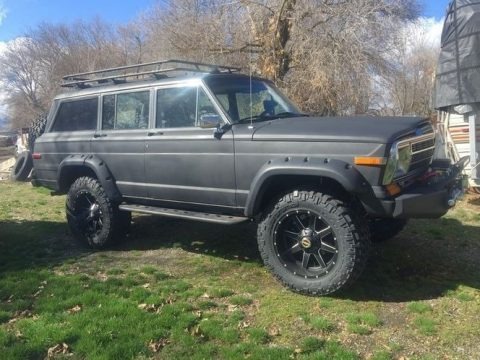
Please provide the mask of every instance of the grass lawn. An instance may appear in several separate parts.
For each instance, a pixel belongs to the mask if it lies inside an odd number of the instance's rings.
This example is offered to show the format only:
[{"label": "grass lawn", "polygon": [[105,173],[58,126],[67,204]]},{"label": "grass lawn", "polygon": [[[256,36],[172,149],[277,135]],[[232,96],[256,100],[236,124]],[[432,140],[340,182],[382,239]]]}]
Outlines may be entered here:
[{"label": "grass lawn", "polygon": [[111,251],[93,252],[78,247],[71,239],[64,218],[64,197],[50,197],[49,191],[26,184],[0,183],[0,359],[43,359],[47,357],[77,359],[211,359],[377,359],[479,359],[480,348],[480,197],[469,196],[443,220],[414,220],[400,236],[375,248],[365,273],[351,289],[329,297],[317,298],[294,294],[278,284],[262,265],[256,248],[255,227],[250,224],[230,227],[142,216],[135,216],[130,238]]}]

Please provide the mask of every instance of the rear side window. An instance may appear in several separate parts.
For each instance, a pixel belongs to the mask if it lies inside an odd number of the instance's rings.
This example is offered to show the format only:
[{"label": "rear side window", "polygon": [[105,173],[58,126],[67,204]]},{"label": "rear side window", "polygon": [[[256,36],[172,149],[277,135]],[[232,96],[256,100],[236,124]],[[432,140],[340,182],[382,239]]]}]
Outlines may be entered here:
[{"label": "rear side window", "polygon": [[53,132],[63,132],[93,130],[97,128],[98,98],[93,98],[89,99],[86,99],[62,102],[56,116],[52,129]]},{"label": "rear side window", "polygon": [[114,95],[108,95],[103,97],[103,101],[102,128],[105,130],[137,129],[144,129],[148,128],[149,116],[149,105],[150,91],[142,91],[144,92],[125,93]]}]

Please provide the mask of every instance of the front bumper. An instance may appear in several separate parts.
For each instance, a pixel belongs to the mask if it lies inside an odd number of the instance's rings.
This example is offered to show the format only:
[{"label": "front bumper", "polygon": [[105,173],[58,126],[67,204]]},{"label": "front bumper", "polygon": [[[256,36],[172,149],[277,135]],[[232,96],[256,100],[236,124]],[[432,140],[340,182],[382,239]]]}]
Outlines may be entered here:
[{"label": "front bumper", "polygon": [[446,214],[464,194],[466,187],[466,180],[462,174],[463,169],[468,161],[462,158],[457,164],[444,168],[435,169],[435,173],[431,173],[428,179],[420,180],[411,186],[396,197],[388,199],[379,199],[380,203],[378,208],[382,214],[374,214],[374,216],[400,218],[438,218]]}]

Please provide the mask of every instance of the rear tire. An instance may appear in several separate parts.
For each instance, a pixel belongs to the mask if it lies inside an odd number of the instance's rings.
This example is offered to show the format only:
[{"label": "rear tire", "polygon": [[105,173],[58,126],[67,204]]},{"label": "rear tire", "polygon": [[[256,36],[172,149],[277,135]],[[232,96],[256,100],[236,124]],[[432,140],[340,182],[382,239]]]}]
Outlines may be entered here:
[{"label": "rear tire", "polygon": [[11,180],[20,182],[26,181],[33,167],[33,160],[30,151],[24,151],[17,157],[16,162],[12,170],[11,175]]},{"label": "rear tire", "polygon": [[104,249],[123,239],[130,224],[131,217],[129,213],[121,213],[118,209],[110,200],[98,180],[90,177],[80,177],[71,186],[67,196],[66,206],[67,220],[68,224],[75,239],[81,244],[94,249]]},{"label": "rear tire", "polygon": [[372,243],[379,243],[384,242],[394,237],[400,233],[404,229],[408,222],[408,219],[390,219],[372,219],[370,222],[370,231],[371,235]]},{"label": "rear tire", "polygon": [[360,214],[351,207],[333,196],[317,192],[295,191],[283,196],[268,209],[258,227],[258,244],[261,256],[267,268],[284,284],[295,291],[310,295],[326,295],[349,286],[360,276],[366,264],[370,247],[370,241],[366,222],[361,220]]}]

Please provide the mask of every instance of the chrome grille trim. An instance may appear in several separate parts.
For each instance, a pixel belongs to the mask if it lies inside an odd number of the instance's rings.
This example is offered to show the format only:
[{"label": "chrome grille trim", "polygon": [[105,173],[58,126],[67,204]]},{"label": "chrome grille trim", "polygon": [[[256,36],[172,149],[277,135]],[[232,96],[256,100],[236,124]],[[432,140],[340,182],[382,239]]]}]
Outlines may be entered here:
[{"label": "chrome grille trim", "polygon": [[398,143],[399,148],[410,146],[412,153],[412,160],[410,164],[408,172],[405,176],[395,179],[396,181],[403,180],[410,178],[410,177],[418,175],[422,168],[426,170],[431,163],[434,155],[435,149],[435,133],[430,133],[425,135],[414,137],[403,140]]}]

